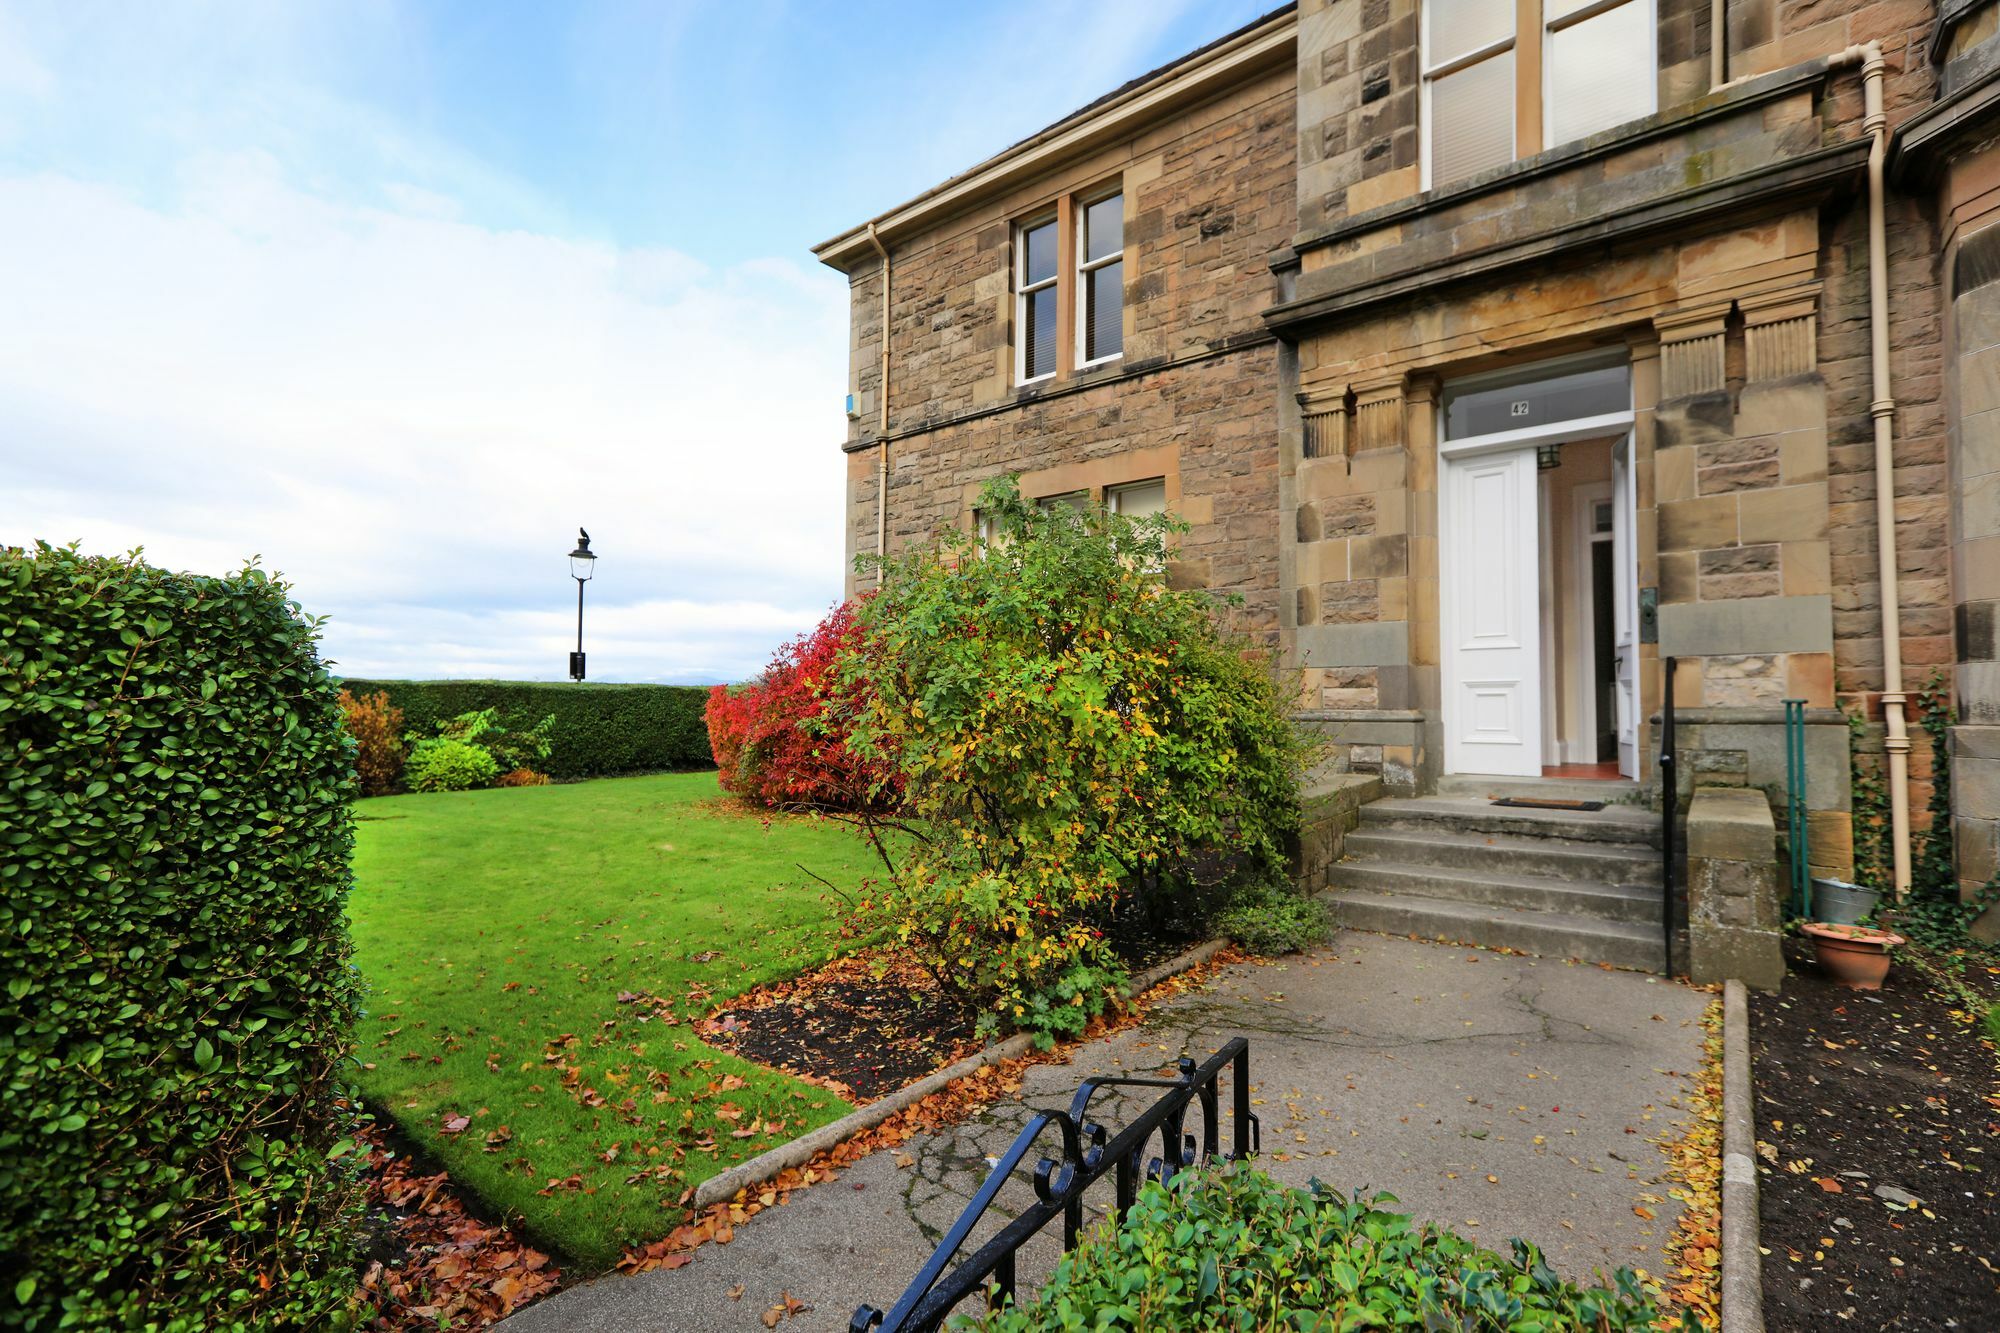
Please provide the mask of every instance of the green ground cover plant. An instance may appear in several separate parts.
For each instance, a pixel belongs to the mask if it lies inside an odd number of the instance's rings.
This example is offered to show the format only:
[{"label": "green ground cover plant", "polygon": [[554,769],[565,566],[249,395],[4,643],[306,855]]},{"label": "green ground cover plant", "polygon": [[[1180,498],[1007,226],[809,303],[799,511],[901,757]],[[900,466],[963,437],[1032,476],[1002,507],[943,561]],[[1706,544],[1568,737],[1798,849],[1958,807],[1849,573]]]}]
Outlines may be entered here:
[{"label": "green ground cover plant", "polygon": [[557,779],[709,768],[712,760],[704,712],[709,692],[707,688],[645,684],[463,680],[409,681],[349,678],[339,682],[355,696],[386,694],[389,703],[403,712],[406,731],[417,737],[435,736],[446,723],[465,714],[486,709],[527,726],[553,714],[550,754],[534,767]]},{"label": "green ground cover plant", "polygon": [[456,793],[392,796],[359,804],[352,912],[357,964],[367,986],[358,1078],[371,1110],[389,1117],[491,1208],[521,1217],[530,1238],[589,1269],[609,1267],[627,1244],[657,1238],[680,1219],[672,1206],[692,1184],[850,1109],[834,1094],[707,1048],[692,1034],[691,1021],[752,986],[820,964],[839,950],[839,916],[815,876],[849,890],[869,868],[873,854],[850,830],[800,817],[759,817],[722,798],[713,772]]},{"label": "green ground cover plant", "polygon": [[1583,1287],[1558,1277],[1533,1245],[1516,1240],[1510,1257],[1480,1248],[1464,1238],[1389,1211],[1393,1195],[1349,1196],[1317,1184],[1306,1190],[1286,1187],[1248,1166],[1183,1173],[1167,1186],[1148,1182],[1119,1227],[1099,1225],[1025,1305],[958,1322],[955,1327],[993,1333],[1053,1333],[1108,1328],[1164,1333],[1252,1330],[1451,1329],[1469,1333],[1602,1333],[1655,1329],[1661,1310],[1630,1270],[1620,1269],[1609,1286]]},{"label": "green ground cover plant", "polygon": [[0,547],[0,933],[0,973],[6,980],[0,1062],[0,1328],[336,1329],[351,1322],[358,1195],[348,1160],[354,1116],[344,1088],[356,1000],[345,918],[355,770],[334,687],[318,656],[317,626],[265,572],[203,578],[42,545],[32,552]]}]

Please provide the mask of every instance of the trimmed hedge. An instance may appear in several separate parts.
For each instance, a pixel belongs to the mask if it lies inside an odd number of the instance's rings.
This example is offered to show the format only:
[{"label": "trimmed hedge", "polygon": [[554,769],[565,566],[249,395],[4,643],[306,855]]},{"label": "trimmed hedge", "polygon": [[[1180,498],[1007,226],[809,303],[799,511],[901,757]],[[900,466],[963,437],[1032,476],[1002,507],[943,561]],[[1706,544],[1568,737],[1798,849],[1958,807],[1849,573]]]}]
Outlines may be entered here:
[{"label": "trimmed hedge", "polygon": [[704,711],[708,688],[643,684],[571,683],[478,680],[402,681],[349,678],[340,683],[357,697],[385,691],[392,705],[403,710],[406,731],[419,737],[433,735],[438,725],[464,713],[491,707],[525,725],[554,713],[553,753],[540,769],[555,778],[578,778],[640,772],[713,767]]},{"label": "trimmed hedge", "polygon": [[217,579],[44,546],[0,549],[0,965],[8,997],[0,1028],[0,1326],[26,1328],[284,1329],[341,1327],[354,1313],[358,1197],[349,1163],[355,1112],[338,1074],[350,1051],[358,995],[346,924],[355,764],[312,621],[260,570]]}]

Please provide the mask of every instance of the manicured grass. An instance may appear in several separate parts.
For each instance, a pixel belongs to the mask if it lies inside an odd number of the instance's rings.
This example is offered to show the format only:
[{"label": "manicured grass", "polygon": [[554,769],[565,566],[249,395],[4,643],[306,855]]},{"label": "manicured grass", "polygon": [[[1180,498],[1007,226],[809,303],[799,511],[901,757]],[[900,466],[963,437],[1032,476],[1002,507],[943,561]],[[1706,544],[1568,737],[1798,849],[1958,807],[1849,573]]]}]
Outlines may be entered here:
[{"label": "manicured grass", "polygon": [[[388,1115],[492,1208],[519,1215],[532,1237],[593,1269],[610,1266],[626,1243],[659,1237],[679,1219],[671,1206],[694,1182],[849,1110],[838,1096],[707,1048],[686,1025],[719,1001],[760,983],[816,965],[836,953],[836,913],[802,865],[844,889],[866,872],[867,848],[839,827],[786,818],[766,823],[720,802],[714,774],[673,774],[546,787],[381,798],[360,802],[352,916],[357,965],[370,988],[360,1035],[360,1083],[370,1107]],[[653,1017],[650,1001],[619,1001],[621,993],[660,997],[681,1026]],[[626,1183],[635,1172],[664,1165],[676,1174]],[[448,1119],[471,1117],[463,1133],[443,1133]],[[486,1150],[501,1125],[512,1137]]]}]

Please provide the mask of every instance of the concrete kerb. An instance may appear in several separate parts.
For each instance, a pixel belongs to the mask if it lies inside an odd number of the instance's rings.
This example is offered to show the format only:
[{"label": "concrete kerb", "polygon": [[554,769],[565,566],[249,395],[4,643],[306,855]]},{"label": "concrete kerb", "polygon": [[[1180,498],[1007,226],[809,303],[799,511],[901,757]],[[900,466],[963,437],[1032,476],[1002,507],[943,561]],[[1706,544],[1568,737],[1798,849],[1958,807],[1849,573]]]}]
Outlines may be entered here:
[{"label": "concrete kerb", "polygon": [[[799,1136],[708,1179],[696,1188],[693,1204],[698,1210],[729,1199],[741,1191],[766,1183],[788,1168],[801,1166],[826,1151],[981,1068],[1025,1055],[1033,1048],[1033,1037],[1023,1034],[1001,1040],[960,1061],[862,1107],[829,1124]],[[1134,978],[1123,991],[1128,1000],[1163,982],[1206,961],[1231,943],[1221,937],[1186,952]]]},{"label": "concrete kerb", "polygon": [[1755,1160],[1755,1127],[1746,985],[1739,979],[1729,979],[1724,986],[1723,1083],[1723,1161],[1720,1302],[1723,1333],[1762,1333],[1765,1327],[1762,1307],[1759,1196]]}]

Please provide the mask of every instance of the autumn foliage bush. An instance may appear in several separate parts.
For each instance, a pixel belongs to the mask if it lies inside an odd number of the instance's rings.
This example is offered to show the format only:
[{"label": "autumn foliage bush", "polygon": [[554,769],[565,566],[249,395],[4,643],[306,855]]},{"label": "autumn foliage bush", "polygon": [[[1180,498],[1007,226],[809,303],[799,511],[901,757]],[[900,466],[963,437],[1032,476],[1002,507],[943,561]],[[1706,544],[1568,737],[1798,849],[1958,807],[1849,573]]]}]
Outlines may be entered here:
[{"label": "autumn foliage bush", "polygon": [[352,1105],[343,1083],[358,1002],[346,917],[356,767],[336,690],[319,657],[316,626],[264,572],[204,578],[42,545],[32,552],[0,547],[0,910],[0,967],[8,998],[0,1038],[0,1328],[209,1330],[342,1328],[354,1312],[358,1194],[350,1167]]},{"label": "autumn foliage bush", "polygon": [[898,784],[887,761],[861,759],[846,745],[847,728],[870,694],[864,672],[844,679],[833,669],[841,655],[857,651],[860,641],[855,602],[836,606],[813,631],[783,646],[758,679],[738,686],[714,686],[705,713],[719,780],[725,790],[754,805],[787,810],[848,811],[893,804]]},{"label": "autumn foliage bush", "polygon": [[1178,522],[1025,505],[1011,481],[998,481],[980,499],[993,539],[952,532],[888,561],[880,591],[855,611],[857,635],[837,657],[838,686],[855,700],[847,748],[858,764],[875,766],[901,785],[892,809],[865,820],[890,870],[861,904],[860,922],[891,937],[987,1009],[986,1026],[1027,1027],[1045,1035],[1076,1031],[1109,1000],[1126,971],[1111,936],[1162,909],[1194,923],[1213,916],[1246,881],[1283,882],[1298,821],[1297,776],[1302,747],[1269,668],[1219,629],[1211,595],[1170,587],[1162,572]]},{"label": "autumn foliage bush", "polygon": [[401,779],[406,756],[403,738],[403,711],[392,704],[385,691],[358,697],[343,688],[338,697],[345,728],[356,744],[356,766],[361,796],[386,795],[396,790]]}]

